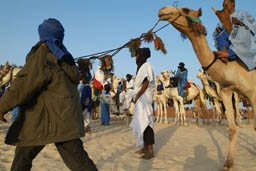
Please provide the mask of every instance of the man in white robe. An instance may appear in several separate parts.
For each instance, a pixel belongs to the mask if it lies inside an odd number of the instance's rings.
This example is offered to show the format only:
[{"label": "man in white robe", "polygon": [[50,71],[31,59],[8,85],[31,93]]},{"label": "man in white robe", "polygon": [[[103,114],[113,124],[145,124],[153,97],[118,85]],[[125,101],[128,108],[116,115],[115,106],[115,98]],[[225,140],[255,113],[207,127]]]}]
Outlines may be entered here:
[{"label": "man in white robe", "polygon": [[120,104],[122,104],[124,109],[128,109],[130,106],[132,100],[132,96],[134,88],[134,80],[132,79],[132,75],[128,74],[126,76],[126,88],[124,91],[123,89],[119,96],[120,102]]},{"label": "man in white robe", "polygon": [[133,95],[133,99],[135,103],[135,111],[134,116],[131,122],[130,126],[133,130],[133,134],[138,138],[136,143],[137,147],[144,145],[144,147],[136,153],[143,154],[142,159],[150,159],[154,157],[153,148],[154,141],[153,120],[154,119],[153,110],[152,106],[155,87],[154,72],[151,64],[146,61],[150,56],[150,52],[149,48],[140,48],[136,50],[136,62],[138,66],[137,71],[136,77],[134,85]]}]

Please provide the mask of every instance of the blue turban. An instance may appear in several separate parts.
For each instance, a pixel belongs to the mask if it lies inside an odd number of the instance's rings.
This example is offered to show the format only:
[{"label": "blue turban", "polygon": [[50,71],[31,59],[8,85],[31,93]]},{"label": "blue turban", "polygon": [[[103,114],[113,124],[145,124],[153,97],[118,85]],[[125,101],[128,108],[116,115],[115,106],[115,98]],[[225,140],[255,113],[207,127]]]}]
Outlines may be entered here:
[{"label": "blue turban", "polygon": [[39,35],[41,39],[40,42],[45,42],[50,50],[58,59],[62,59],[63,56],[69,54],[62,42],[63,42],[64,34],[64,29],[62,25],[58,20],[51,18],[50,18],[46,20],[45,19],[43,23],[39,25],[38,29]]}]

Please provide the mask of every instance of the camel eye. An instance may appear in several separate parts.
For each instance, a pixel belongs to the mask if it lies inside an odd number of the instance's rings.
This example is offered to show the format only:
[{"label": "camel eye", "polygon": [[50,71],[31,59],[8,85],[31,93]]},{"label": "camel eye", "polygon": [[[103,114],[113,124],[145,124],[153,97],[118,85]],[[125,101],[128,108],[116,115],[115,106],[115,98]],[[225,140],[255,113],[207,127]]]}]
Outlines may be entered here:
[{"label": "camel eye", "polygon": [[182,10],[185,14],[189,14],[190,10],[191,9],[186,8],[182,8]]}]

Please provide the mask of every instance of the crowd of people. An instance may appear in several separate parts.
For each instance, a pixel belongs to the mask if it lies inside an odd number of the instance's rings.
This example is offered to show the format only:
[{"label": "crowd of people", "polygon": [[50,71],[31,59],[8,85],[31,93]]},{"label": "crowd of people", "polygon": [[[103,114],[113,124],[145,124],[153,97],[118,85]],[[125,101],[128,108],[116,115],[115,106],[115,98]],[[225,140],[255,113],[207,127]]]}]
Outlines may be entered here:
[{"label": "crowd of people", "polygon": [[[30,170],[32,166],[32,161],[37,155],[47,144],[54,143],[64,162],[70,170],[97,170],[96,166],[83,147],[83,143],[80,139],[85,133],[91,131],[90,122],[90,115],[92,108],[92,89],[90,85],[92,78],[89,73],[80,75],[78,69],[72,56],[63,44],[64,33],[64,29],[61,23],[55,19],[51,18],[44,21],[38,28],[39,35],[40,39],[37,44],[33,46],[27,57],[26,62],[23,68],[17,75],[11,86],[6,91],[2,86],[0,93],[0,120],[6,122],[4,115],[12,109],[15,116],[6,136],[5,143],[11,145],[15,145],[16,148],[11,170]],[[149,48],[138,48],[135,53],[137,68],[135,79],[132,79],[132,75],[127,74],[125,83],[119,83],[117,92],[120,105],[128,105],[132,100],[135,104],[134,115],[130,125],[136,138],[136,143],[137,147],[142,147],[136,153],[141,154],[141,158],[146,159],[150,159],[154,157],[153,147],[155,140],[153,125],[154,118],[153,105],[153,97],[155,89],[154,71],[152,66],[147,60],[151,55]],[[215,53],[225,62],[239,58],[247,65],[249,70],[256,68],[253,61],[248,63],[250,59],[243,57],[249,53],[241,52],[241,47],[237,39],[243,35],[248,35],[243,40],[248,41],[246,38],[255,40],[254,36],[256,28],[255,20],[248,13],[235,11],[235,0],[225,0],[223,6],[227,7],[231,15],[234,19],[232,20],[235,26],[232,31],[237,33],[236,35],[228,33],[220,23],[213,34],[217,50]],[[180,62],[175,76],[178,78],[178,94],[186,99],[184,89],[187,85],[188,70],[185,67],[184,62]],[[100,103],[101,109],[101,125],[105,126],[110,124],[110,113],[108,104],[103,99]],[[102,95],[110,95],[111,91],[111,84],[108,83],[103,85]],[[256,53],[250,53],[252,59]],[[125,97],[127,104],[123,104]]]}]

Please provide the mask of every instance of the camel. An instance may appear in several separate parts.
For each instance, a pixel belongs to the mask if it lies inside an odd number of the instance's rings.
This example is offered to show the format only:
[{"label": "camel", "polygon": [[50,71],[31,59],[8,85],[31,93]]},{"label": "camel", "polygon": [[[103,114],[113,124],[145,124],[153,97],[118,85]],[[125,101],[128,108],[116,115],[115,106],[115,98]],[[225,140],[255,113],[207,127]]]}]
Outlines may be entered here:
[{"label": "camel", "polygon": [[167,88],[170,84],[170,72],[167,70],[163,70],[165,71],[161,71],[161,77],[160,75],[159,79],[163,84],[164,90],[164,94],[168,99],[172,99],[175,109],[175,119],[174,123],[175,125],[180,122],[181,122],[182,125],[187,126],[186,120],[185,111],[183,100],[183,97],[180,96],[179,97],[177,88],[175,88],[171,87]]},{"label": "camel", "polygon": [[[176,113],[175,121],[175,125],[179,119],[179,114],[181,117],[181,122],[186,122],[186,119],[184,106],[183,97],[179,96],[177,87],[167,88],[170,84],[170,71],[166,70],[162,70],[164,71],[161,71],[162,77],[160,78],[166,89],[165,88],[165,93],[169,99],[173,99],[174,103],[174,105],[178,105],[178,107],[175,107],[175,115]],[[188,88],[188,94],[187,101],[189,101],[194,100],[198,113],[196,120],[197,125],[198,123],[198,121],[202,113],[201,112],[208,114],[208,109],[207,111],[206,103],[204,97],[203,92],[200,87],[196,85],[190,80],[189,81],[192,87]],[[209,124],[209,119],[208,122]]]},{"label": "camel", "polygon": [[[217,123],[220,123],[222,119],[222,117],[221,104],[222,100],[220,96],[220,88],[219,83],[215,81],[208,77],[206,73],[205,73],[201,70],[199,70],[197,76],[197,77],[201,79],[202,83],[206,93],[210,98],[209,101],[212,108],[213,109],[215,104],[215,111],[214,109],[213,114],[214,124],[215,122],[215,117],[217,114]],[[237,123],[236,124],[240,127],[241,127],[242,117],[240,114],[239,105],[240,100],[239,96],[237,92],[233,92],[234,101],[232,102],[235,104],[233,104],[235,111],[235,115]],[[215,83],[216,87],[216,89],[210,86],[209,81],[209,80],[213,81]]]},{"label": "camel", "polygon": [[1,67],[0,76],[1,74],[0,81],[0,86],[6,85],[7,84],[13,80],[14,78],[15,80],[15,76],[22,68],[23,67],[11,66],[7,63],[9,62],[7,62],[5,66],[2,69]]},{"label": "camel", "polygon": [[161,75],[158,75],[155,77],[156,89],[154,93],[154,101],[156,102],[157,106],[157,113],[156,122],[162,123],[163,119],[163,113],[164,111],[164,115],[165,123],[168,124],[167,113],[167,103],[168,99],[167,95],[166,95],[164,90],[158,91],[157,92],[157,87],[160,81],[160,79]]},{"label": "camel", "polygon": [[[256,70],[248,71],[242,63],[236,60],[224,63],[216,58],[211,50],[205,37],[202,31],[200,31],[200,28],[205,28],[200,24],[195,24],[200,26],[198,30],[192,28],[187,20],[189,18],[195,19],[199,20],[199,18],[202,14],[201,9],[197,10],[193,10],[188,8],[181,8],[166,6],[159,10],[158,16],[161,21],[167,21],[172,24],[175,28],[188,37],[191,42],[198,59],[201,64],[207,71],[211,78],[218,82],[219,82],[221,90],[221,97],[225,106],[226,110],[226,114],[228,121],[229,125],[229,129],[228,131],[230,144],[229,146],[229,150],[226,161],[224,165],[223,170],[234,170],[234,158],[235,144],[237,137],[237,131],[235,125],[234,112],[232,104],[232,94],[234,91],[242,94],[246,96],[249,100],[252,106],[254,114],[256,110],[256,89],[255,85],[256,81]],[[254,115],[254,128],[256,131],[256,115]]]},{"label": "camel", "polygon": [[131,101],[129,105],[124,105],[128,103],[126,101],[128,100],[125,95],[123,101],[122,105],[119,105],[119,112],[118,110],[116,100],[114,97],[116,95],[113,93],[110,94],[112,95],[102,95],[104,94],[99,95],[99,98],[109,105],[110,110],[115,113],[124,113],[126,117],[126,124],[128,124],[130,119],[130,115],[133,115],[134,113],[134,103],[132,102]]},{"label": "camel", "polygon": [[[220,123],[222,119],[221,103],[221,98],[219,97],[218,90],[219,92],[218,85],[217,87],[217,91],[212,87],[210,86],[209,81],[207,76],[203,71],[199,70],[197,74],[197,77],[202,80],[201,81],[204,89],[206,93],[209,97],[209,102],[211,106],[212,109],[214,109],[213,112],[213,117],[214,125],[216,125],[216,123],[215,119],[217,119],[217,123]],[[215,84],[217,85],[219,84]]]}]

